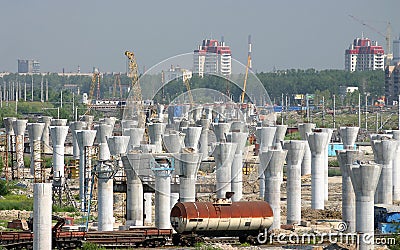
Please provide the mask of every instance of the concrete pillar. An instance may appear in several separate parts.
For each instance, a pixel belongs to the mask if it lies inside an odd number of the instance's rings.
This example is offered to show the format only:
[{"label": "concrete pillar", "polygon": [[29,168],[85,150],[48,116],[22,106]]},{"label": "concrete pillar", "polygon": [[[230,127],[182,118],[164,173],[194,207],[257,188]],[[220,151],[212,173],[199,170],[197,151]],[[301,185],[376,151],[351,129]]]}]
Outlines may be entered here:
[{"label": "concrete pillar", "polygon": [[163,111],[164,113],[164,107],[165,109],[164,105],[160,104],[158,104],[157,107],[157,114],[158,120],[159,122],[163,122],[164,120],[164,116]]},{"label": "concrete pillar", "polygon": [[245,147],[247,140],[248,132],[233,132],[228,135],[228,141],[237,144],[231,170],[231,191],[235,193],[232,197],[232,202],[241,201],[243,194],[242,190],[243,188],[242,173],[243,175],[243,151]]},{"label": "concrete pillar", "polygon": [[78,145],[75,131],[78,130],[82,130],[86,128],[86,123],[82,121],[76,121],[70,123],[70,128],[72,136],[73,153],[73,157],[75,160],[79,160],[80,155],[79,154],[79,145]]},{"label": "concrete pillar", "polygon": [[112,126],[113,130],[117,119],[116,117],[106,117],[104,118],[100,119],[100,123],[104,123],[108,125]]},{"label": "concrete pillar", "polygon": [[79,172],[79,195],[81,203],[81,207],[83,210],[85,203],[85,190],[86,192],[90,191],[84,189],[89,187],[85,187],[85,178],[91,174],[86,172],[86,168],[85,155],[85,147],[93,146],[94,140],[96,136],[96,130],[77,130],[75,131],[78,144],[80,151]]},{"label": "concrete pillar", "polygon": [[312,154],[311,165],[311,186],[312,200],[311,205],[312,209],[324,209],[325,194],[324,175],[324,151],[326,150],[326,146],[328,142],[328,137],[329,137],[328,133],[324,132],[313,132],[308,134],[308,141],[310,149]]},{"label": "concrete pillar", "polygon": [[128,129],[123,129],[123,133],[121,133],[125,136],[129,136],[130,138],[128,145],[128,152],[135,149],[139,147],[141,142],[143,139],[143,137],[145,130],[144,128],[126,128]]},{"label": "concrete pillar", "polygon": [[52,117],[48,116],[42,116],[40,119],[40,121],[44,123],[44,127],[42,135],[41,141],[43,148],[44,153],[48,154],[52,153],[52,149],[50,146],[50,140],[49,133],[50,135],[49,126],[50,126]]},{"label": "concrete pillar", "polygon": [[162,164],[152,169],[154,173],[155,177],[155,226],[159,229],[171,229],[170,222],[170,206],[171,184],[171,169],[167,162],[167,164]]},{"label": "concrete pillar", "polygon": [[[260,128],[256,128],[256,134],[257,140],[260,146],[259,149],[259,154],[260,156],[261,152],[265,152],[274,144],[274,140],[277,127],[258,127]],[[260,194],[259,192],[260,197],[263,197],[265,192],[265,178],[264,174],[266,165],[264,165],[260,164],[258,169],[259,181],[259,186]]]},{"label": "concrete pillar", "polygon": [[93,128],[93,126],[94,116],[90,115],[83,115],[82,117],[82,121],[83,121],[87,124],[87,128],[88,130],[92,130]]},{"label": "concrete pillar", "polygon": [[144,193],[144,205],[145,213],[144,211],[145,216],[144,221],[146,224],[152,224],[153,222],[153,207],[152,202],[153,194],[151,193]]},{"label": "concrete pillar", "polygon": [[356,219],[355,199],[355,195],[353,187],[350,176],[350,167],[353,165],[357,165],[355,161],[360,160],[362,156],[362,152],[357,150],[351,150],[349,149],[347,150],[336,151],[337,158],[338,160],[342,175],[342,221],[346,223],[347,227],[346,232],[352,233],[356,232],[356,224],[355,217]]},{"label": "concrete pillar", "polygon": [[34,199],[33,210],[33,250],[48,250],[52,249],[52,183],[34,183],[33,188],[33,195]]},{"label": "concrete pillar", "polygon": [[50,132],[52,141],[53,149],[53,186],[62,186],[64,183],[64,166],[65,168],[64,161],[64,145],[68,131],[69,127],[67,126],[50,126]]},{"label": "concrete pillar", "polygon": [[173,208],[175,204],[179,202],[180,198],[180,193],[171,193],[170,196],[170,212],[172,208]]},{"label": "concrete pillar", "polygon": [[40,143],[44,129],[45,124],[43,123],[28,123],[28,125],[27,125],[30,143],[31,157],[30,172],[33,176],[35,169],[35,164],[40,164],[35,161],[41,158],[40,153],[35,150],[35,144],[37,141],[40,145]]},{"label": "concrete pillar", "polygon": [[288,125],[276,125],[277,130],[276,128],[275,139],[275,145],[282,147],[282,145],[284,141]]},{"label": "concrete pillar", "polygon": [[230,131],[233,132],[246,132],[249,130],[246,127],[246,123],[242,121],[235,121],[231,123],[231,126]]},{"label": "concrete pillar", "polygon": [[261,153],[261,158],[265,158],[268,160],[263,160],[263,162],[268,161],[268,165],[265,170],[265,185],[266,189],[265,191],[264,200],[269,203],[273,211],[274,216],[273,220],[273,224],[271,225],[270,230],[275,229],[281,229],[280,208],[280,187],[282,182],[283,168],[285,158],[287,154],[287,150],[272,149]]},{"label": "concrete pillar", "polygon": [[14,121],[15,121],[18,119],[14,117],[6,117],[2,119],[5,127],[6,137],[7,135],[8,150],[9,152],[13,151],[12,147],[12,143],[11,136],[14,136],[15,134],[13,126]]},{"label": "concrete pillar", "polygon": [[212,115],[213,117],[213,107],[211,106],[206,107],[208,108],[204,108],[206,117],[205,117],[206,119],[211,121],[213,119]]},{"label": "concrete pillar", "polygon": [[217,140],[217,142],[222,142],[226,141],[226,135],[229,133],[231,124],[229,123],[217,123],[213,125],[214,127],[214,132],[216,136]]},{"label": "concrete pillar", "polygon": [[50,126],[66,126],[67,122],[67,119],[51,119],[50,124]]},{"label": "concrete pillar", "polygon": [[304,123],[299,125],[298,127],[301,138],[301,139],[306,141],[306,145],[304,157],[303,157],[301,174],[302,176],[311,174],[311,153],[307,138],[307,133],[311,133],[312,131],[316,126],[316,124],[312,123]]},{"label": "concrete pillar", "polygon": [[193,119],[195,122],[201,119],[202,118],[203,106],[199,105],[197,105],[193,110]]},{"label": "concrete pillar", "polygon": [[201,119],[200,122],[202,129],[200,136],[199,143],[199,151],[202,155],[202,159],[204,159],[208,158],[209,154],[209,139],[208,141],[209,132],[210,120],[206,119]]},{"label": "concrete pillar", "polygon": [[301,220],[301,166],[302,160],[304,156],[306,144],[305,141],[297,140],[299,141],[293,140],[289,141],[286,141],[283,148],[287,150],[287,156],[286,160],[287,164],[287,224],[299,224]]},{"label": "concrete pillar", "polygon": [[393,185],[392,181],[393,181],[392,163],[394,155],[397,145],[397,141],[391,139],[383,140],[372,140],[371,143],[374,154],[375,162],[382,165],[382,169],[377,188],[375,195],[375,204],[393,204]]},{"label": "concrete pillar", "polygon": [[97,131],[96,140],[98,142],[99,150],[99,160],[109,160],[110,158],[110,151],[107,143],[107,139],[106,138],[111,136],[112,134],[113,127],[110,125],[102,123],[94,126],[94,129]]},{"label": "concrete pillar", "polygon": [[125,129],[136,128],[138,125],[138,121],[132,120],[121,120],[121,127],[123,132]]},{"label": "concrete pillar", "polygon": [[187,127],[184,131],[184,132],[186,135],[184,140],[186,149],[187,148],[192,148],[197,151],[200,137],[202,130],[202,128],[200,127]]},{"label": "concrete pillar", "polygon": [[122,159],[127,180],[127,190],[126,203],[127,201],[126,210],[126,224],[134,226],[143,226],[143,207],[144,209],[143,200],[143,185],[136,171],[138,171],[140,166],[140,158],[141,154],[137,153],[133,153],[128,156],[123,156]]},{"label": "concrete pillar", "polygon": [[221,142],[216,145],[214,152],[214,156],[216,164],[216,188],[217,198],[225,198],[226,192],[231,192],[231,168],[235,153],[237,144],[233,143],[227,143]]},{"label": "concrete pillar", "polygon": [[15,148],[16,154],[17,168],[20,169],[20,168],[24,168],[24,136],[28,120],[15,120],[12,125],[16,138],[16,150]]},{"label": "concrete pillar", "polygon": [[182,153],[179,155],[180,167],[180,185],[179,196],[181,202],[194,202],[196,197],[195,188],[197,177],[197,173],[201,159],[201,154],[195,153]]},{"label": "concrete pillar", "polygon": [[168,115],[168,124],[172,124],[174,123],[174,119],[175,107],[174,105],[168,105],[167,111]]},{"label": "concrete pillar", "polygon": [[179,153],[184,146],[184,144],[185,134],[177,131],[170,131],[170,133],[163,136],[163,140],[165,148],[168,153]]},{"label": "concrete pillar", "polygon": [[164,133],[166,126],[166,124],[164,123],[152,123],[148,125],[148,129],[150,142],[151,144],[156,145],[156,152],[154,153],[161,153],[162,151],[162,137]]},{"label": "concrete pillar", "polygon": [[[354,165],[350,166],[350,175],[356,198],[356,231],[359,235],[359,243],[360,241],[359,250],[370,250],[374,249],[374,195],[381,172],[381,166],[376,164],[363,164],[361,165]],[[364,240],[368,239],[369,241]]]},{"label": "concrete pillar", "polygon": [[393,139],[395,139],[397,143],[397,144],[393,157],[392,168],[393,172],[392,176],[393,192],[393,201],[400,201],[400,130],[394,130],[392,131],[393,137]]},{"label": "concrete pillar", "polygon": [[359,127],[340,127],[339,134],[340,132],[340,137],[341,137],[344,148],[345,149],[354,149],[354,147],[357,137],[359,129]]},{"label": "concrete pillar", "polygon": [[328,141],[325,147],[324,154],[324,195],[325,201],[328,201],[329,194],[328,176],[328,164],[329,166],[328,157],[329,143],[330,143],[333,132],[333,129],[327,128],[320,128],[321,131],[327,133],[328,133]]}]

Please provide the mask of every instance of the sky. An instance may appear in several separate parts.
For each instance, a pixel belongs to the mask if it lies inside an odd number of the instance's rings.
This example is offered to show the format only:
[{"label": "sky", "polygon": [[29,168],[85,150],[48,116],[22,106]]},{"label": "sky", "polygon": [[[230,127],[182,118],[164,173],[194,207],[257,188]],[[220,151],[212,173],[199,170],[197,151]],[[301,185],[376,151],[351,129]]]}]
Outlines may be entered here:
[{"label": "sky", "polygon": [[[126,58],[123,51],[130,50],[135,52],[140,69],[148,68],[165,59],[175,55],[191,52],[206,38],[224,39],[231,48],[233,57],[246,65],[247,55],[247,38],[250,33],[252,37],[252,56],[253,70],[257,72],[270,72],[274,69],[344,69],[344,52],[356,37],[365,36],[385,47],[385,39],[380,33],[386,34],[386,22],[390,21],[392,28],[392,37],[398,37],[400,32],[400,0],[336,0],[332,1],[320,0],[250,0],[246,1],[222,0],[205,0],[201,1],[171,0],[167,1],[155,0],[140,1],[136,0],[70,0],[66,1],[52,0],[31,1],[27,0],[2,0],[0,4],[0,72],[17,72],[17,59],[34,59],[40,61],[41,72],[76,72],[79,64],[82,72],[91,72],[93,67],[97,67],[102,72],[126,72]],[[372,29],[348,16],[352,15],[369,25]]]}]

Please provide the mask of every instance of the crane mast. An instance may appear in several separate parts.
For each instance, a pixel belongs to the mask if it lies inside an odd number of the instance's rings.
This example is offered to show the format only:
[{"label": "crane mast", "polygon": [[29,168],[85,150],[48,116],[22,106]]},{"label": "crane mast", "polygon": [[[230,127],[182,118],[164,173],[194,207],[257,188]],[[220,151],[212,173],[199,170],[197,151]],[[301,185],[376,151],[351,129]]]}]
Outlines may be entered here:
[{"label": "crane mast", "polygon": [[245,74],[243,89],[240,100],[241,103],[244,103],[244,99],[246,90],[247,81],[249,69],[250,68],[251,58],[250,54],[249,53],[247,60],[247,64]]},{"label": "crane mast", "polygon": [[142,97],[141,89],[139,81],[138,72],[138,67],[134,53],[130,51],[126,51],[125,54],[129,61],[129,70],[128,75],[131,79],[131,84],[133,96],[133,101],[135,104],[137,108],[138,127],[144,127],[145,125],[145,117],[143,108]]}]

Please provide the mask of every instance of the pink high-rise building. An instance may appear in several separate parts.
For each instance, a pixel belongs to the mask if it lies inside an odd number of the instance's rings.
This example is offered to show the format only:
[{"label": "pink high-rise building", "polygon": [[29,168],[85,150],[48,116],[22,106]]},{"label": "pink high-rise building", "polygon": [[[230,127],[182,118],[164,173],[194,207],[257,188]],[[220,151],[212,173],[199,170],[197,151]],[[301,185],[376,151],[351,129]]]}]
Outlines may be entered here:
[{"label": "pink high-rise building", "polygon": [[379,45],[376,41],[372,41],[367,38],[356,38],[350,46],[345,52],[345,70],[353,72],[354,71],[382,70],[385,70],[384,59],[385,55],[383,47]]}]

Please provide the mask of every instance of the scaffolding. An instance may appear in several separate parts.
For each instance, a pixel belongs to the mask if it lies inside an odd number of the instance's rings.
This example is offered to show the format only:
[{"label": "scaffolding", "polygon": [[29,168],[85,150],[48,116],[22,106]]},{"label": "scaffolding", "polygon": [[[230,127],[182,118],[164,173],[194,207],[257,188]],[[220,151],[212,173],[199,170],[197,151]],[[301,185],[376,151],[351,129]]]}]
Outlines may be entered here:
[{"label": "scaffolding", "polygon": [[8,137],[6,134],[2,134],[1,136],[0,134],[0,139],[1,155],[3,170],[4,177],[7,182],[9,180],[8,171]]},{"label": "scaffolding", "polygon": [[43,165],[42,153],[43,151],[42,144],[40,140],[33,140],[33,144],[32,142],[33,148],[33,167],[34,183],[45,183],[46,177],[45,169]]}]

